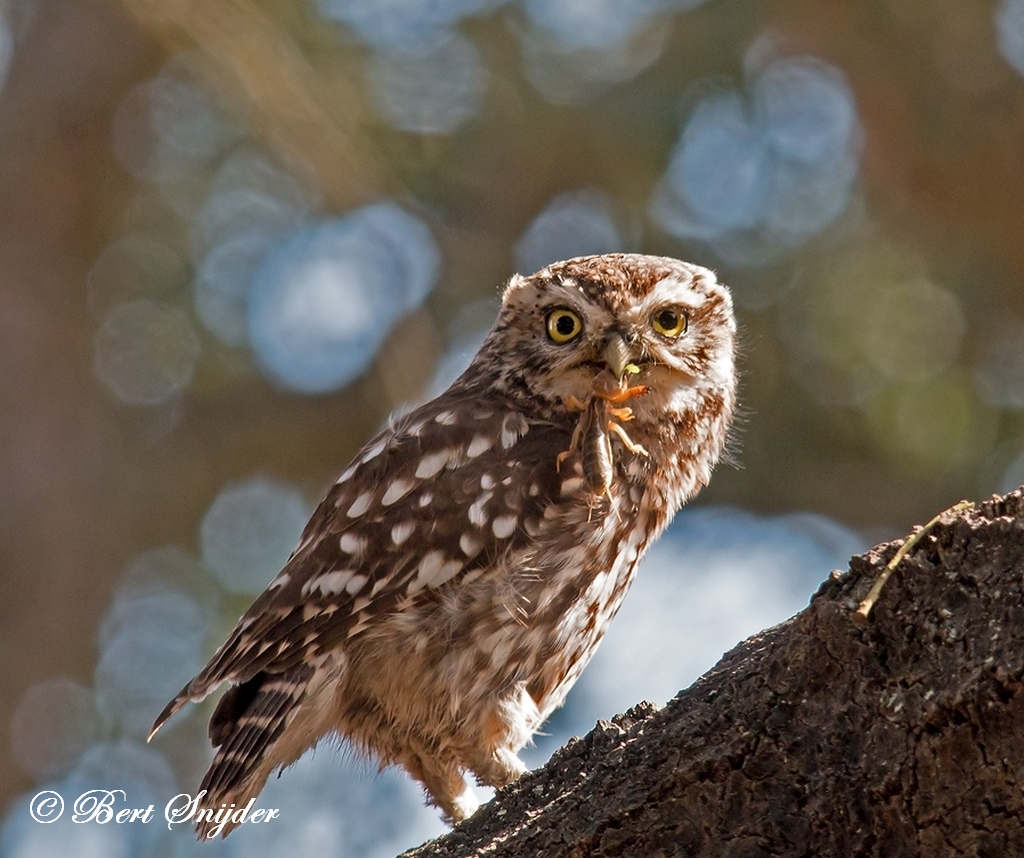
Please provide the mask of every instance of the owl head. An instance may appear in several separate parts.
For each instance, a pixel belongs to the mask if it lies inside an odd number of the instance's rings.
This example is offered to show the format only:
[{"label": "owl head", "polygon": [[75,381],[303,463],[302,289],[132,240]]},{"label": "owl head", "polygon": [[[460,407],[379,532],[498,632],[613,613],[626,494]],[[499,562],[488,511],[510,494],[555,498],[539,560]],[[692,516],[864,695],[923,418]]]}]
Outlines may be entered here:
[{"label": "owl head", "polygon": [[512,394],[519,394],[553,406],[571,396],[586,401],[597,374],[610,370],[618,379],[629,369],[631,384],[645,384],[650,392],[631,403],[638,424],[663,422],[668,414],[699,409],[708,393],[733,395],[734,381],[735,322],[730,294],[710,270],[670,258],[631,254],[612,254],[577,258],[551,265],[529,277],[514,276],[505,290],[500,315],[481,352],[497,370],[497,384]]}]

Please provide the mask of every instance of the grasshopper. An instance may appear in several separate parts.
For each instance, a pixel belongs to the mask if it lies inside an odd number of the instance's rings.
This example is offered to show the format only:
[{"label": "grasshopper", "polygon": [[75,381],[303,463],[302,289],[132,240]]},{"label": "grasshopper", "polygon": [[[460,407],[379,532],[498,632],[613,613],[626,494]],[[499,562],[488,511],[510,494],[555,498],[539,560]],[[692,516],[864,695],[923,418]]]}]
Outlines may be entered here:
[{"label": "grasshopper", "polygon": [[612,433],[634,454],[648,457],[648,453],[642,446],[632,441],[619,421],[628,422],[634,418],[633,410],[622,403],[647,392],[647,385],[626,386],[625,377],[620,381],[608,369],[595,377],[589,401],[583,402],[571,394],[564,400],[566,407],[583,412],[573,432],[569,449],[559,454],[555,466],[560,469],[561,463],[575,452],[580,452],[583,475],[592,492],[599,497],[607,493],[614,475],[614,464],[611,441]]}]

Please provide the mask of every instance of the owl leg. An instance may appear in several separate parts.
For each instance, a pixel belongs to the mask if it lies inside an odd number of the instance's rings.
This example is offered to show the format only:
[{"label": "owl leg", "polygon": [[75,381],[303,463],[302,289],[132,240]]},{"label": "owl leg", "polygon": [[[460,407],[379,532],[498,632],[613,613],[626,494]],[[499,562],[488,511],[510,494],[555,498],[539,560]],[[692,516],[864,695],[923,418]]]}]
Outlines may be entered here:
[{"label": "owl leg", "polygon": [[517,750],[527,744],[541,720],[536,704],[525,688],[518,688],[495,706],[482,722],[480,741],[466,760],[468,766],[482,784],[499,788],[516,780],[529,770],[517,755]]},{"label": "owl leg", "polygon": [[412,755],[401,762],[412,777],[420,782],[426,790],[430,803],[440,808],[447,821],[455,824],[471,816],[479,806],[479,801],[466,781],[459,766],[452,761],[442,761],[419,755]]}]

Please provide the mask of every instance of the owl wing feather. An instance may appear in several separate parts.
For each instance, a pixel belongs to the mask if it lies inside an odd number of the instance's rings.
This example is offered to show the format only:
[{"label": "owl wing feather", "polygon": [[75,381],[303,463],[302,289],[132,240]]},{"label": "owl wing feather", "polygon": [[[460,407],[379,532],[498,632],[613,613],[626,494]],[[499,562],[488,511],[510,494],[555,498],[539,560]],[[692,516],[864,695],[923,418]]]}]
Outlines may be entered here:
[{"label": "owl wing feather", "polygon": [[[454,388],[371,439],[318,506],[285,567],[248,610],[205,668],[168,704],[155,721],[151,736],[187,701],[199,702],[225,680],[234,683],[211,720],[211,737],[216,745],[221,723],[238,721],[240,697],[264,694],[258,683],[247,691],[247,683],[264,675],[288,674],[362,630],[372,618],[396,609],[404,600],[456,578],[493,566],[498,558],[521,547],[558,494],[561,480],[551,451],[568,447],[571,428],[546,421],[531,421],[499,402],[452,405],[459,392]],[[249,700],[243,711],[254,714],[270,701]]]},{"label": "owl wing feather", "polygon": [[237,785],[244,782],[261,761],[267,748],[284,732],[305,694],[305,686],[315,672],[311,666],[305,665],[290,671],[277,681],[262,673],[239,685],[232,686],[219,702],[210,723],[210,739],[219,749],[199,788],[212,796],[226,795]]}]

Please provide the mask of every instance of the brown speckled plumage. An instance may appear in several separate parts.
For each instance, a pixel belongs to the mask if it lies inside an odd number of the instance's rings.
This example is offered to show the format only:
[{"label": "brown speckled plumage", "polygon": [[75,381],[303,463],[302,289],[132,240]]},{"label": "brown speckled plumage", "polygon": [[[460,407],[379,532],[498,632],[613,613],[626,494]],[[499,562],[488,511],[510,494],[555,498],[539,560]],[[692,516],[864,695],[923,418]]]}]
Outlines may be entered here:
[{"label": "brown speckled plumage", "polygon": [[[189,700],[199,701],[224,681],[231,684],[211,719],[210,736],[218,751],[201,787],[209,792],[202,805],[242,804],[259,792],[272,770],[290,764],[325,735],[337,734],[386,765],[399,764],[423,784],[431,801],[456,822],[473,812],[476,802],[463,774],[499,787],[525,771],[517,753],[561,702],[593,653],[631,582],[637,563],[680,506],[705,484],[722,451],[734,405],[734,322],[729,292],[705,269],[667,258],[614,254],[570,260],[509,282],[498,321],[466,372],[442,395],[405,416],[369,442],[321,502],[284,569],[249,609],[206,668],[160,713],[155,729]],[[581,450],[570,447],[581,413],[566,401],[591,402],[595,378],[613,363],[609,343],[614,339],[638,371],[628,381],[649,388],[629,401],[629,438],[648,455],[632,451],[611,432],[611,480],[603,470],[598,491],[584,475]],[[561,345],[548,330],[547,315],[555,309],[571,310],[582,326]],[[658,333],[652,320],[665,307],[684,315],[686,329],[675,338]]]}]

